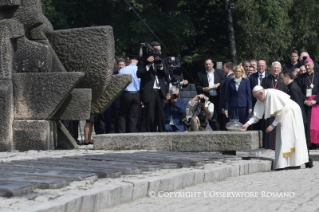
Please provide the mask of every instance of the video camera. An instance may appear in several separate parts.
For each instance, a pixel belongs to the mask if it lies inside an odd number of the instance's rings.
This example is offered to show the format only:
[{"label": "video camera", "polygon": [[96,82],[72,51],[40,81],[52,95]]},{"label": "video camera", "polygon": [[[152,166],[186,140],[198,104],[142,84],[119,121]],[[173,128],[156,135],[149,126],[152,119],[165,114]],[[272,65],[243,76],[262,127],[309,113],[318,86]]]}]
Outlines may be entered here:
[{"label": "video camera", "polygon": [[172,85],[180,87],[180,86],[184,85],[184,81],[182,78],[182,72],[179,58],[173,56],[165,58],[165,64],[170,67],[168,68],[170,77],[170,81],[172,84]]},{"label": "video camera", "polygon": [[155,56],[159,56],[161,55],[161,51],[151,46],[150,44],[146,43],[141,43],[140,45],[139,56],[141,59],[145,59],[145,61],[148,57],[152,56],[157,57]]}]

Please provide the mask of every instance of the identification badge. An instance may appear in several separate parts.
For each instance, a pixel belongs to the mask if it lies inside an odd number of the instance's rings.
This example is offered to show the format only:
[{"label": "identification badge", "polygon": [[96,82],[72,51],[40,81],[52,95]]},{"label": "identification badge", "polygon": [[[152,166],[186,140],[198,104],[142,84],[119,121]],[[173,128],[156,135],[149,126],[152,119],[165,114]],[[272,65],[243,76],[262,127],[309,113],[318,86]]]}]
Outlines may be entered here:
[{"label": "identification badge", "polygon": [[309,86],[312,88],[315,86],[312,84]]},{"label": "identification badge", "polygon": [[306,92],[306,97],[311,97],[312,95],[312,89],[307,89]]}]

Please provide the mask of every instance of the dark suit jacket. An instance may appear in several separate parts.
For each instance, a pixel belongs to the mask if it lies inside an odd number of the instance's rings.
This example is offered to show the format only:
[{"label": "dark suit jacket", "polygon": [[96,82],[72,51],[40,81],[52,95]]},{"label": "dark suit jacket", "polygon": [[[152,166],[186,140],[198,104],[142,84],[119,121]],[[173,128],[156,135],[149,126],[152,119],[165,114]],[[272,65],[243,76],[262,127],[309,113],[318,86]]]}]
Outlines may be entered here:
[{"label": "dark suit jacket", "polygon": [[[170,123],[171,115],[175,126],[181,131],[185,131],[186,130],[184,124],[180,122],[183,117],[183,114],[186,114],[186,107],[185,103],[183,99],[179,98],[175,104],[167,103],[165,103],[165,123],[168,124]],[[171,111],[171,107],[173,107],[173,114]]]},{"label": "dark suit jacket", "polygon": [[303,118],[304,123],[307,123],[307,117],[305,112],[304,103],[304,102],[306,99],[305,95],[302,93],[301,89],[297,83],[298,82],[292,81],[291,83],[287,85],[287,94],[291,96],[289,97],[294,101],[300,106]]},{"label": "dark suit jacket", "polygon": [[[259,72],[255,72],[257,73],[252,74],[249,79],[250,81],[250,85],[252,90],[256,85],[258,85]],[[252,105],[254,106],[257,101],[255,97],[252,96]],[[270,75],[272,75],[269,72],[265,71],[265,78],[269,76]]]},{"label": "dark suit jacket", "polygon": [[[209,93],[202,90],[204,86],[205,87],[209,87],[209,84],[207,75],[206,70],[202,70],[204,71],[200,71],[197,76],[196,89],[198,94],[204,94],[207,96],[209,96]],[[214,84],[221,83],[222,79],[224,79],[224,74],[222,70],[220,69],[214,69]],[[217,94],[219,97],[220,88],[219,86],[217,90]]]},{"label": "dark suit jacket", "polygon": [[247,79],[242,79],[237,92],[235,84],[237,83],[233,80],[230,80],[228,84],[226,100],[225,105],[225,110],[229,110],[229,106],[236,107],[247,107],[248,109],[252,109],[251,89],[249,80],[246,78]]},{"label": "dark suit jacket", "polygon": [[[146,69],[146,64],[147,64],[145,60],[140,60],[138,64],[137,75],[138,78],[141,78],[141,82],[140,91],[141,102],[147,103],[150,99],[150,97],[153,91],[153,88],[155,79],[155,75],[151,70],[153,69],[151,65],[149,72]],[[162,71],[158,71],[157,74],[159,82],[161,88],[161,92],[164,98],[166,97],[165,84],[165,83],[164,79],[168,79],[168,72],[164,63],[163,69]]]},{"label": "dark suit jacket", "polygon": [[227,92],[227,87],[230,80],[233,79],[234,75],[234,73],[232,73],[229,75],[221,81],[220,90],[220,94],[219,109],[221,113],[222,109],[225,109],[225,104]]}]

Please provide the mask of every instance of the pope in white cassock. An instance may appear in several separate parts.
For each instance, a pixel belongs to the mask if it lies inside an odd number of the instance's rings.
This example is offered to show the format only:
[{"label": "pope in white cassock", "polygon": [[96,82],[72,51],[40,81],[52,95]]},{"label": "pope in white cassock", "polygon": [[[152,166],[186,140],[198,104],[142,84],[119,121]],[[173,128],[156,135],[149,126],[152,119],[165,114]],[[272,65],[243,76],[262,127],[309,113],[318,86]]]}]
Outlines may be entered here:
[{"label": "pope in white cassock", "polygon": [[260,86],[255,86],[253,90],[253,95],[257,100],[254,109],[253,116],[247,123],[243,125],[242,131],[245,131],[250,125],[258,122],[264,114],[264,120],[274,115],[275,120],[266,130],[267,133],[272,131],[276,127],[275,160],[274,169],[280,169],[288,167],[293,167],[295,168],[303,164],[308,162],[308,155],[302,115],[300,106],[292,100],[291,100],[289,95],[279,90],[273,89],[265,89]]}]

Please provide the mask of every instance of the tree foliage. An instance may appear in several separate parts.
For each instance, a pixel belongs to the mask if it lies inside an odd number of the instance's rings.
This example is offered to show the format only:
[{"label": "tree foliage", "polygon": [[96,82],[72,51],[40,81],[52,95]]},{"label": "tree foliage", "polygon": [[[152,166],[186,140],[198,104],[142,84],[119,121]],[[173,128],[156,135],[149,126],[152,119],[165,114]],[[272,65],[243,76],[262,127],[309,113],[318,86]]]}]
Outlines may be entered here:
[{"label": "tree foliage", "polygon": [[[319,59],[319,47],[317,43],[319,30],[318,28],[319,18],[317,14],[319,10],[319,1],[315,0],[230,0],[233,16],[238,61],[249,59],[263,59],[269,62],[277,60],[285,63],[290,50],[308,51],[312,58]],[[173,55],[180,57],[184,66],[194,77],[198,71],[203,68],[203,60],[209,57],[217,61],[231,61],[225,5],[225,1],[211,0],[192,1],[188,0],[127,0],[150,27],[168,49],[162,47],[164,56]],[[59,29],[107,25],[113,26],[116,46],[116,56],[122,56],[137,52],[141,42],[150,42],[157,39],[146,27],[124,0],[47,0],[42,2],[44,13],[52,23],[55,29]]]}]

